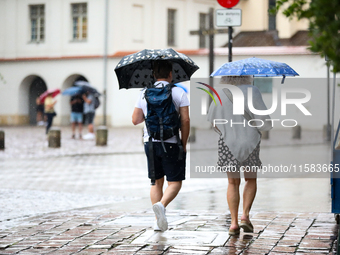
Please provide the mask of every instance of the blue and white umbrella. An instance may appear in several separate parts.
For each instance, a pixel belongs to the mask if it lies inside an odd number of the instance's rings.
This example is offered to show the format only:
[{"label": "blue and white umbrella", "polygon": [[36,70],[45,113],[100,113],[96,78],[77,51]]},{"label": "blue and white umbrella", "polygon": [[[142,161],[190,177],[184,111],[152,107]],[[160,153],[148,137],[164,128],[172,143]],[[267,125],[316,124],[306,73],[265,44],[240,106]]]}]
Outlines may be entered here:
[{"label": "blue and white umbrella", "polygon": [[84,93],[83,92],[82,88],[80,87],[73,86],[73,87],[68,88],[63,91],[62,94],[63,95],[74,96],[80,94]]},{"label": "blue and white umbrella", "polygon": [[253,57],[233,62],[229,62],[224,64],[212,73],[211,76],[233,76],[252,75],[256,77],[262,77],[283,76],[282,84],[286,76],[298,76],[299,74],[295,71],[288,65],[284,63],[262,59],[260,58]]}]

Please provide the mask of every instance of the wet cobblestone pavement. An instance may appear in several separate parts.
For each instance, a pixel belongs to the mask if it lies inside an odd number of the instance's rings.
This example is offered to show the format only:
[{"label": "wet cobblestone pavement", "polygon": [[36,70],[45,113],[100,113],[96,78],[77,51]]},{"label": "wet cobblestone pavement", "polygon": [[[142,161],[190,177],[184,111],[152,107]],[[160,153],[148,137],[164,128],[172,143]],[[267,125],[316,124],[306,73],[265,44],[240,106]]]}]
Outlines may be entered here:
[{"label": "wet cobblestone pavement", "polygon": [[[154,222],[154,215],[151,209],[148,196],[149,184],[145,177],[146,165],[141,138],[141,129],[131,128],[110,129],[108,145],[103,147],[94,146],[95,141],[71,140],[70,128],[62,127],[62,147],[58,149],[48,148],[43,128],[33,127],[8,127],[2,128],[6,134],[6,149],[0,153],[0,254],[165,254],[299,254],[336,254],[338,226],[330,209],[329,179],[259,179],[259,191],[252,210],[251,219],[255,229],[253,234],[242,233],[236,237],[229,237],[230,215],[226,207],[225,195],[227,179],[187,179],[180,194],[167,209],[167,215],[169,222],[169,230],[165,232],[154,232],[151,227]],[[301,140],[292,140],[290,132],[274,131],[269,140],[262,140],[264,160],[270,162],[274,146],[276,155],[283,151],[291,150],[293,154],[301,150],[310,155],[315,155],[306,151],[322,152],[319,159],[328,162],[326,147],[320,132],[310,131],[303,133]],[[207,150],[212,149],[210,133],[198,129],[196,134],[206,139],[197,140],[195,145]]]},{"label": "wet cobblestone pavement", "polygon": [[93,208],[85,210],[73,210],[61,213],[52,213],[31,219],[27,224],[0,232],[0,254],[112,254],[209,254],[213,255],[228,254],[296,254],[300,255],[307,254],[333,254],[336,246],[337,228],[333,215],[326,213],[281,213],[263,212],[253,213],[251,218],[254,226],[254,233],[242,233],[234,237],[227,235],[230,222],[229,213],[201,211],[197,212],[179,211],[167,211],[169,222],[169,230],[165,232],[155,232],[150,227],[154,220],[154,215],[151,211],[144,211],[128,214],[122,214],[106,209]]}]

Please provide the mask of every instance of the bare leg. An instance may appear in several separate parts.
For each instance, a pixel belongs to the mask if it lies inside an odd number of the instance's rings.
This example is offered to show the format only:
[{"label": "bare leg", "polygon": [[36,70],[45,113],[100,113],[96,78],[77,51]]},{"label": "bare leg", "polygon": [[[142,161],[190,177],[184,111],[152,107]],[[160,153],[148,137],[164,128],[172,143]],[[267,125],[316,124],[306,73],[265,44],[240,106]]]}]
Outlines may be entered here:
[{"label": "bare leg", "polygon": [[231,215],[231,224],[230,229],[237,229],[239,228],[238,219],[238,210],[240,199],[239,190],[240,182],[240,178],[232,178],[228,177],[228,178],[227,201]]},{"label": "bare leg", "polygon": [[257,187],[257,181],[256,177],[250,178],[245,177],[245,184],[243,194],[243,213],[241,219],[242,220],[249,221],[249,213],[254,200],[256,195]]},{"label": "bare leg", "polygon": [[82,123],[78,123],[79,132],[80,138],[82,135]]},{"label": "bare leg", "polygon": [[160,179],[158,179],[155,181],[155,185],[152,185],[150,189],[150,196],[152,204],[154,204],[160,201],[162,201],[161,200],[163,196],[163,191],[164,177]]},{"label": "bare leg", "polygon": [[89,134],[90,133],[94,133],[94,129],[93,124],[89,124],[88,127]]},{"label": "bare leg", "polygon": [[72,135],[76,135],[75,134],[76,123],[74,122],[73,121],[71,125],[72,129]]},{"label": "bare leg", "polygon": [[182,185],[182,181],[178,181],[174,182],[168,182],[168,186],[164,192],[164,194],[162,198],[161,197],[161,202],[164,206],[165,207],[175,198],[180,190]]},{"label": "bare leg", "polygon": [[42,112],[38,111],[37,114],[36,119],[37,123],[43,120]]}]

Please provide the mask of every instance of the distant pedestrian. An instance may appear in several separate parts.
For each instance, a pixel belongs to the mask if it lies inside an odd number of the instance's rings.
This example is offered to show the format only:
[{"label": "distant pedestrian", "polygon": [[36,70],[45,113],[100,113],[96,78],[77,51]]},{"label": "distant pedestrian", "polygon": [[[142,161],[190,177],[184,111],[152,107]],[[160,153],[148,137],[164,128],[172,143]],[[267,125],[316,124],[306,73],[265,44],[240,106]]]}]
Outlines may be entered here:
[{"label": "distant pedestrian", "polygon": [[76,137],[76,127],[78,124],[79,139],[82,139],[82,135],[83,117],[84,101],[81,95],[74,95],[76,96],[72,96],[70,100],[71,108],[71,115],[72,135],[72,139],[75,139]]},{"label": "distant pedestrian", "polygon": [[[226,171],[228,176],[227,200],[231,216],[231,224],[229,231],[229,235],[238,235],[241,227],[245,232],[253,232],[253,226],[250,220],[250,210],[256,195],[257,187],[257,170],[261,169],[262,163],[259,157],[261,136],[260,132],[272,129],[272,124],[268,115],[256,115],[249,111],[247,100],[244,101],[244,115],[233,115],[233,96],[228,88],[222,89],[216,89],[222,100],[222,105],[211,104],[208,113],[208,121],[213,124],[216,119],[229,120],[227,124],[216,124],[215,130],[220,136],[218,144],[218,159],[217,166]],[[245,99],[248,99],[248,88],[252,89],[254,108],[258,110],[267,110],[262,98],[261,94],[257,87],[251,85],[253,82],[253,76],[223,76],[221,80],[221,84],[235,85],[243,94]],[[248,171],[244,171],[245,183],[243,194],[243,211],[240,224],[238,222],[238,210],[240,199],[239,189],[240,183],[240,172],[241,166]],[[235,123],[234,125],[228,124]]]},{"label": "distant pedestrian", "polygon": [[88,127],[88,134],[84,135],[84,137],[83,138],[87,140],[91,140],[95,138],[94,129],[94,124],[93,124],[95,116],[95,99],[94,95],[89,92],[88,92],[84,94],[83,95],[82,97],[84,101],[84,111],[85,123]]},{"label": "distant pedestrian", "polygon": [[[189,109],[189,101],[186,94],[183,89],[171,86],[172,102],[180,116],[180,131],[181,137],[178,142],[177,135],[163,141],[154,139],[150,140],[146,124],[144,127],[144,147],[148,162],[149,179],[155,179],[155,184],[151,186],[150,193],[151,200],[157,221],[154,225],[154,230],[159,231],[164,231],[168,229],[168,225],[165,208],[177,195],[181,188],[182,182],[185,178],[186,152],[186,146],[190,128]],[[171,62],[165,61],[159,61],[154,63],[153,73],[157,81],[154,85],[156,88],[163,89],[172,81],[172,66]],[[132,117],[132,121],[134,125],[144,122],[148,112],[149,106],[145,98],[146,90],[143,90],[136,104]],[[169,183],[163,194],[164,175]],[[152,143],[152,147],[150,149],[150,143]],[[152,164],[155,168],[152,170]],[[178,128],[176,132],[178,134]]]},{"label": "distant pedestrian", "polygon": [[45,125],[44,118],[44,104],[41,102],[40,97],[37,97],[36,100],[36,121],[38,126],[43,126]]},{"label": "distant pedestrian", "polygon": [[51,93],[49,93],[45,99],[44,104],[44,111],[47,118],[46,133],[47,134],[53,123],[53,119],[56,115],[56,113],[54,109],[54,107],[57,101],[53,99],[52,95],[53,95],[52,91]]}]

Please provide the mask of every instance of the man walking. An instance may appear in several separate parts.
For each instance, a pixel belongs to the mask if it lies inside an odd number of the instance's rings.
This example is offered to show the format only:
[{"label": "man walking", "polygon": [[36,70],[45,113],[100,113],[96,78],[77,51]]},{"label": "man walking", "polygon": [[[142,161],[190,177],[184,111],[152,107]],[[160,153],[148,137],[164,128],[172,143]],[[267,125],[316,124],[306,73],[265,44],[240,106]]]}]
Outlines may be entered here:
[{"label": "man walking", "polygon": [[93,123],[95,115],[95,100],[94,95],[88,92],[86,92],[82,97],[84,101],[84,110],[85,124],[89,125],[88,126],[88,134],[84,135],[84,139],[87,140],[92,140],[95,138],[94,129]]},{"label": "man walking", "polygon": [[79,95],[74,95],[76,96],[72,96],[70,100],[71,108],[71,115],[72,135],[72,139],[75,139],[76,127],[76,125],[78,125],[79,137],[79,139],[82,139],[82,132],[83,112],[83,106],[84,102],[81,96]]},{"label": "man walking", "polygon": [[[152,164],[151,160],[153,160],[155,173],[155,185],[152,185],[150,191],[150,197],[156,217],[158,223],[154,225],[154,230],[167,231],[168,225],[165,213],[166,206],[176,197],[182,186],[182,182],[185,178],[186,150],[186,146],[189,134],[190,127],[189,110],[189,101],[185,92],[180,88],[176,87],[172,87],[172,100],[175,106],[176,110],[180,115],[180,127],[181,141],[184,153],[182,159],[179,159],[180,147],[176,135],[164,141],[164,145],[161,141],[153,139],[153,156],[149,150],[149,135],[146,126],[144,126],[144,147],[148,162],[148,175],[151,180],[153,175],[150,170]],[[161,87],[165,86],[172,81],[172,66],[171,62],[165,61],[158,61],[154,63],[153,73],[156,78],[155,87]],[[132,117],[132,121],[134,125],[142,123],[147,115],[147,103],[144,96],[145,90],[143,90],[136,104]],[[168,186],[163,193],[164,175],[168,182]]]}]

